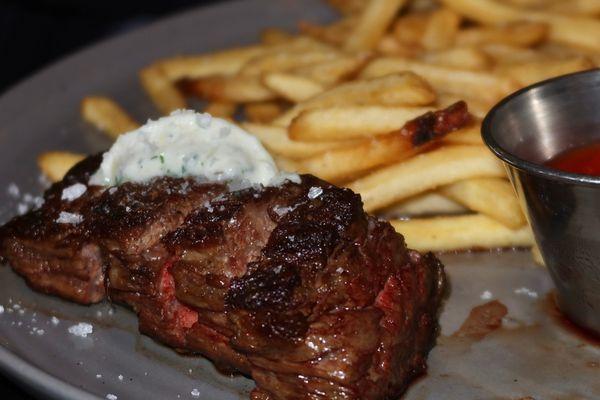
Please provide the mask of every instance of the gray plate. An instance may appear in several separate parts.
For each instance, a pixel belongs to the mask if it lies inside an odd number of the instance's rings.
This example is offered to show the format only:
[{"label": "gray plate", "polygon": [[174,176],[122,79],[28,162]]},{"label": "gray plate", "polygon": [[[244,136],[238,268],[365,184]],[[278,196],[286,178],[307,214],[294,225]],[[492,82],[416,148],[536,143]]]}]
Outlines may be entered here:
[{"label": "gray plate", "polygon": [[[430,373],[413,385],[405,397],[409,399],[514,399],[522,397],[579,399],[600,397],[600,350],[567,330],[551,315],[546,297],[552,286],[545,270],[534,267],[527,252],[507,252],[443,256],[452,284],[452,292],[441,319],[443,336],[429,358]],[[322,22],[334,17],[318,0],[244,0],[186,13],[92,47],[52,66],[15,87],[0,98],[0,220],[15,214],[26,193],[39,194],[42,189],[35,164],[36,155],[43,150],[60,149],[90,152],[101,150],[110,144],[107,140],[81,122],[78,111],[80,99],[87,94],[106,94],[114,97],[141,120],[156,114],[137,83],[137,70],[159,57],[198,52],[255,42],[260,29],[267,26],[293,27],[299,18]],[[245,399],[253,386],[251,380],[221,376],[205,359],[182,356],[137,334],[136,319],[129,311],[104,304],[91,307],[83,307],[32,292],[6,267],[0,270],[0,338],[0,368],[43,398],[72,399],[97,399],[113,393],[120,399],[193,399],[192,392],[196,388],[202,399]],[[482,304],[490,297],[499,299],[510,308],[504,327],[480,341],[460,340],[451,336],[475,305]],[[85,339],[68,333],[68,328],[80,322],[92,323],[95,331]],[[4,190],[13,181],[20,187],[20,198],[12,197]]]}]

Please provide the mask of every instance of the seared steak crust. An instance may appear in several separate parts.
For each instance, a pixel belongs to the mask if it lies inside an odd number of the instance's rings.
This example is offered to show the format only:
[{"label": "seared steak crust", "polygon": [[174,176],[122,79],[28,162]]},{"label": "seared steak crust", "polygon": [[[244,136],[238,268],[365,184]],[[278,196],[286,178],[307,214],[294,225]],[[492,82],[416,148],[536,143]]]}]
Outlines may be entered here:
[{"label": "seared steak crust", "polygon": [[[249,375],[257,382],[253,399],[389,399],[402,393],[412,378],[426,370],[425,359],[437,332],[436,320],[444,287],[443,267],[432,254],[422,255],[406,248],[403,238],[388,224],[364,213],[359,195],[306,175],[300,184],[286,183],[280,187],[254,188],[232,192],[222,185],[201,183],[192,179],[158,178],[147,184],[126,183],[110,189],[88,186],[83,196],[71,201],[62,199],[62,191],[73,183],[87,183],[91,172],[98,168],[99,156],[85,159],[45,193],[45,206],[10,221],[0,229],[0,252],[34,289],[86,304],[108,299],[130,305],[140,318],[140,331],[182,352],[203,354],[220,366]],[[57,223],[61,211],[82,217],[75,223]]]}]

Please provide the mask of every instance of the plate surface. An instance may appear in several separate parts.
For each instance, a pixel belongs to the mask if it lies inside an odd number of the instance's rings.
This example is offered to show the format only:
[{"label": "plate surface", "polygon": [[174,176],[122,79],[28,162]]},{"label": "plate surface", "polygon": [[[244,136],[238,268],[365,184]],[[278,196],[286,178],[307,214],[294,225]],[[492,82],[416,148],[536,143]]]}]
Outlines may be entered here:
[{"label": "plate surface", "polygon": [[[553,315],[547,296],[552,286],[546,271],[534,266],[527,252],[503,252],[443,256],[453,289],[441,318],[442,334],[429,359],[429,373],[414,384],[405,399],[474,399],[563,398],[600,398],[600,348],[567,330]],[[58,149],[93,152],[106,148],[110,142],[79,119],[79,102],[87,94],[104,94],[114,97],[140,120],[157,115],[137,83],[137,71],[157,58],[179,54],[201,52],[255,42],[261,29],[268,26],[293,28],[297,20],[326,21],[334,15],[317,0],[243,0],[189,12],[99,44],[65,59],[16,86],[0,98],[0,220],[6,220],[28,201],[28,194],[39,195],[43,187],[35,162],[37,154],[45,150]],[[252,381],[241,377],[231,378],[218,374],[208,361],[194,357],[183,357],[137,333],[137,319],[127,310],[106,304],[84,307],[32,292],[8,267],[0,268],[0,369],[21,381],[42,398],[71,399],[97,399],[112,394],[121,399],[246,399],[253,385]],[[478,341],[451,337],[474,307],[497,298],[509,308],[502,328]],[[81,322],[92,323],[93,333],[84,338],[70,334],[68,328]],[[10,182],[18,185],[19,195],[7,192]]]}]

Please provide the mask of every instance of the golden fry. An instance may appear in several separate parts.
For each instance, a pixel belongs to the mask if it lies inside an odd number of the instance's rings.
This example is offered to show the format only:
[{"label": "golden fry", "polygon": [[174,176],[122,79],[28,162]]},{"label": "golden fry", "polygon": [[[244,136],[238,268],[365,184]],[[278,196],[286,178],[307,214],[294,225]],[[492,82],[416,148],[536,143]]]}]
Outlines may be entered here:
[{"label": "golden fry", "polygon": [[354,16],[349,16],[338,21],[327,25],[320,25],[305,21],[301,21],[297,24],[301,33],[308,36],[323,42],[337,46],[341,46],[354,28],[356,24],[357,20]]},{"label": "golden fry", "polygon": [[103,132],[115,139],[121,134],[130,131],[135,130],[139,125],[133,118],[126,113],[126,111],[110,98],[102,96],[87,96],[82,100],[81,107],[81,114],[84,120],[90,123]]},{"label": "golden fry", "polygon": [[395,220],[389,221],[396,230],[404,236],[408,247],[421,251],[446,251],[488,248],[529,247],[533,245],[532,233],[527,225],[518,229],[510,229],[495,220],[483,215],[476,214],[461,216],[446,216],[430,218],[405,220]]},{"label": "golden fry", "polygon": [[413,106],[419,106],[428,105],[435,101],[435,93],[427,83],[420,77],[410,72],[403,72],[371,79],[356,80],[339,85],[295,106],[275,121],[276,125],[287,126],[303,111],[314,108],[354,105]]},{"label": "golden fry", "polygon": [[249,122],[256,123],[268,123],[280,115],[283,111],[283,106],[281,103],[274,101],[268,101],[262,102],[248,103],[244,105],[244,114],[246,118]]},{"label": "golden fry", "polygon": [[524,20],[544,23],[549,26],[548,36],[552,40],[574,46],[596,51],[600,51],[600,20],[588,17],[563,15],[556,13],[541,11],[530,11],[524,12],[521,8],[509,6],[493,0],[440,0],[443,4],[470,19],[486,24],[493,25],[520,21]]},{"label": "golden fry", "polygon": [[208,103],[204,108],[204,112],[208,113],[215,117],[232,120],[233,119],[237,109],[237,104],[232,102],[224,101],[214,101]]},{"label": "golden fry", "polygon": [[427,28],[431,14],[429,13],[415,13],[413,14],[407,14],[400,17],[396,21],[392,30],[392,33],[398,42],[405,45],[415,48],[421,48],[423,45],[423,37]]},{"label": "golden fry", "polygon": [[51,151],[40,154],[37,159],[38,166],[44,175],[52,182],[60,181],[69,170],[77,163],[85,158],[85,155],[76,153],[61,151]]},{"label": "golden fry", "polygon": [[278,45],[289,42],[293,37],[290,33],[284,30],[277,28],[268,28],[263,30],[260,35],[261,39],[261,43],[268,45]]},{"label": "golden fry", "polygon": [[464,128],[460,129],[449,134],[442,139],[443,142],[448,144],[455,145],[476,145],[483,146],[484,144],[481,134],[481,122],[477,121]]},{"label": "golden fry", "polygon": [[495,102],[517,89],[518,85],[513,80],[482,71],[472,71],[438,66],[399,57],[382,57],[374,60],[367,65],[360,75],[365,78],[373,78],[403,71],[413,71],[421,76],[438,90],[491,102]]},{"label": "golden fry", "polygon": [[352,51],[356,51],[373,49],[383,35],[387,28],[401,8],[405,5],[406,0],[371,0],[361,14],[356,26],[347,38],[344,46],[346,50]]},{"label": "golden fry", "polygon": [[404,200],[398,203],[379,211],[378,215],[382,216],[387,219],[396,219],[404,217],[429,216],[437,215],[460,214],[468,212],[467,208],[443,195],[437,192],[433,191],[420,194]]},{"label": "golden fry", "polygon": [[481,146],[444,146],[438,149],[422,154],[408,160],[382,168],[366,176],[348,184],[349,188],[360,194],[363,200],[365,210],[371,212],[398,202],[402,200],[433,189],[462,180],[477,177],[505,177],[506,173],[501,163],[485,148]]},{"label": "golden fry", "polygon": [[492,64],[491,58],[483,51],[474,47],[456,47],[448,49],[434,52],[425,53],[420,60],[430,63],[448,67],[466,70],[487,70]]},{"label": "golden fry", "polygon": [[166,78],[171,81],[177,81],[183,79],[191,79],[217,75],[232,75],[237,73],[246,62],[255,57],[268,51],[271,48],[261,45],[257,45],[240,48],[236,48],[195,56],[181,56],[160,60],[151,66],[159,68],[162,70]]},{"label": "golden fry", "polygon": [[311,157],[325,152],[329,150],[347,146],[352,146],[355,142],[351,141],[321,142],[307,142],[293,141],[289,139],[286,128],[276,126],[251,123],[242,123],[242,127],[258,138],[267,149],[277,155],[291,159],[301,159]]},{"label": "golden fry", "polygon": [[431,50],[437,50],[446,49],[453,45],[461,22],[461,16],[450,9],[442,8],[432,13],[426,24],[421,41],[422,46],[426,49]]},{"label": "golden fry", "polygon": [[536,82],[566,74],[590,69],[595,67],[594,63],[584,57],[570,57],[572,58],[525,62],[519,64],[500,66],[497,71],[508,76],[523,86],[527,86]]},{"label": "golden fry", "polygon": [[538,22],[517,22],[501,26],[479,27],[473,27],[462,30],[456,35],[456,44],[460,46],[484,45],[489,44],[501,44],[518,47],[528,47],[537,45],[546,39],[548,32],[548,25]]},{"label": "golden fry", "polygon": [[292,102],[302,102],[322,92],[325,88],[320,84],[305,77],[288,73],[273,72],[263,75],[262,82],[267,88],[276,93],[283,98]]},{"label": "golden fry", "polygon": [[343,55],[333,60],[295,68],[289,71],[297,75],[305,77],[326,87],[330,87],[343,81],[356,74],[366,63],[370,57],[368,53],[358,53],[350,55]]},{"label": "golden fry", "polygon": [[188,90],[202,99],[206,99],[212,101],[240,103],[262,101],[272,100],[276,99],[278,95],[263,85],[259,77],[255,76],[238,76],[216,76],[198,79],[189,83]]},{"label": "golden fry", "polygon": [[142,86],[151,99],[156,108],[163,114],[168,114],[177,109],[183,109],[187,107],[186,101],[182,93],[178,90],[173,81],[170,80],[161,67],[157,66],[150,66],[140,71],[140,78]]},{"label": "golden fry", "polygon": [[539,247],[535,244],[534,244],[531,249],[532,259],[533,257],[534,262],[540,266],[545,266],[545,263],[541,254]]},{"label": "golden fry", "polygon": [[414,107],[353,106],[352,106],[341,106],[337,107],[308,109],[304,111],[293,120],[289,128],[290,139],[304,141],[330,141],[371,137],[391,132],[400,129],[409,121],[426,113],[433,110],[432,108]]},{"label": "golden fry", "polygon": [[516,229],[526,224],[526,220],[521,210],[515,193],[509,182],[505,179],[497,178],[474,178],[457,182],[439,189],[440,193],[474,211],[494,219],[512,229]]},{"label": "golden fry", "polygon": [[293,48],[269,52],[258,56],[250,60],[243,66],[239,72],[240,75],[255,76],[271,72],[284,72],[294,68],[335,60],[339,57],[339,51],[326,47],[321,49],[307,50],[299,51]]}]

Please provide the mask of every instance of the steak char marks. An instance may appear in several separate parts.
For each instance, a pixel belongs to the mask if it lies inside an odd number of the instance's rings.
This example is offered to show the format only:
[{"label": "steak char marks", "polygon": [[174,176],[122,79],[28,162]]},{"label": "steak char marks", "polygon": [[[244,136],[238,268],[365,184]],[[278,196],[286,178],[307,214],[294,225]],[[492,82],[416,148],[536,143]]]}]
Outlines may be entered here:
[{"label": "steak char marks", "polygon": [[[431,254],[423,255],[406,248],[403,238],[388,224],[364,213],[359,196],[305,174],[300,184],[286,183],[280,187],[254,188],[232,192],[222,185],[200,183],[192,179],[158,178],[146,184],[127,183],[108,189],[90,185],[82,196],[72,201],[61,199],[63,189],[77,182],[86,183],[101,159],[97,156],[86,159],[46,192],[43,208],[13,219],[0,230],[0,253],[32,288],[87,305],[107,298],[131,306],[139,316],[140,331],[182,352],[202,354],[221,367],[251,376],[258,384],[251,397],[256,400],[305,399],[388,399],[402,394],[410,380],[426,370],[425,358],[434,342],[437,329],[436,319],[444,287],[443,265]],[[58,223],[61,211],[78,216],[74,223]]]}]

